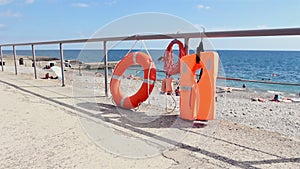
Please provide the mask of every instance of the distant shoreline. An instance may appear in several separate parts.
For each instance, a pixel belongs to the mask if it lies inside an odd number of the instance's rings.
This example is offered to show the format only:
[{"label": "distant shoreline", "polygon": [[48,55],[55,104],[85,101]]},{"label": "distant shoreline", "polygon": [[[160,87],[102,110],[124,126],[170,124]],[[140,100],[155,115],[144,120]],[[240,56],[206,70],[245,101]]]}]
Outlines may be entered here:
[{"label": "distant shoreline", "polygon": [[[299,66],[296,64],[300,62],[300,52],[288,51],[280,51],[248,50],[219,50],[220,60],[221,62],[219,76],[229,77],[242,79],[259,81],[263,79],[270,79],[271,82],[288,83],[299,83],[300,81]],[[70,49],[64,49],[64,60],[81,62],[86,64],[87,69],[96,70],[101,72],[104,66],[98,67],[99,63],[103,62],[104,54],[103,50],[83,50],[78,49],[74,50]],[[228,81],[221,83],[226,83],[226,86],[241,87],[245,83],[249,89],[269,91],[278,91],[298,94],[300,91],[300,86],[286,86],[273,84],[255,83],[235,81]],[[49,61],[54,60],[60,60],[60,55],[59,50],[50,50],[42,49],[40,50],[36,50],[36,58]],[[109,69],[113,68],[116,63],[121,60],[128,50],[111,49],[108,54],[108,61],[110,64]],[[157,70],[163,70],[163,62],[157,59],[164,55],[164,49],[148,49],[155,63]],[[17,50],[17,60],[20,57],[32,59],[32,55],[31,50]],[[4,53],[4,59],[13,58],[12,53],[6,54]],[[163,78],[166,76],[161,72],[157,72],[158,78]],[[174,60],[177,61],[176,54],[177,50],[175,48],[174,52],[175,56]],[[76,64],[71,63],[74,67],[76,70]],[[272,74],[276,74],[279,76],[272,76]],[[221,86],[225,86],[225,84],[220,84]],[[82,69],[85,69],[83,66]],[[9,50],[2,50],[7,51]],[[52,58],[54,59],[47,59]]]}]

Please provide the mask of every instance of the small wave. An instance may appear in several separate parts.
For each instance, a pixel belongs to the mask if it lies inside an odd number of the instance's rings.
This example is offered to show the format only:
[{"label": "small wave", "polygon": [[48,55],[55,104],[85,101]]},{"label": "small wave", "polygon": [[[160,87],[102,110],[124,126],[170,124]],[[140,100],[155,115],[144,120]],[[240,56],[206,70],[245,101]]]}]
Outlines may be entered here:
[{"label": "small wave", "polygon": [[268,93],[275,94],[284,94],[286,92],[277,91],[267,90]]}]

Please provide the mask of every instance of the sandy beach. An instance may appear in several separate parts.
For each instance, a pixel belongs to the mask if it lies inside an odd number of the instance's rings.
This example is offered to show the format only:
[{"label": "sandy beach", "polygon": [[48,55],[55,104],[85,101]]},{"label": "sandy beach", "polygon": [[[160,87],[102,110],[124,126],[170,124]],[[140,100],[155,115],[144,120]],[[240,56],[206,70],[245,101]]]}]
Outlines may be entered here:
[{"label": "sandy beach", "polygon": [[[179,168],[300,168],[300,103],[288,103],[268,101],[264,102],[252,101],[251,98],[262,98],[269,100],[273,98],[275,93],[271,93],[245,90],[240,91],[234,90],[230,93],[218,93],[217,110],[217,119],[208,122],[207,126],[195,126],[190,122],[179,119],[178,103],[179,97],[172,97],[159,94],[159,83],[149,99],[138,110],[125,110],[117,108],[113,105],[111,96],[104,97],[104,78],[102,74],[89,71],[82,71],[82,77],[77,70],[67,69],[66,74],[66,86],[61,88],[61,81],[57,79],[41,79],[47,72],[54,74],[50,71],[38,68],[38,79],[34,79],[33,69],[29,64],[23,65],[18,65],[18,75],[14,75],[14,68],[9,61],[4,68],[4,72],[0,72],[0,95],[1,99],[0,124],[0,168]],[[166,102],[170,108],[175,107],[174,111],[165,111]],[[285,97],[300,97],[284,93]],[[136,81],[130,81],[132,86]]]}]

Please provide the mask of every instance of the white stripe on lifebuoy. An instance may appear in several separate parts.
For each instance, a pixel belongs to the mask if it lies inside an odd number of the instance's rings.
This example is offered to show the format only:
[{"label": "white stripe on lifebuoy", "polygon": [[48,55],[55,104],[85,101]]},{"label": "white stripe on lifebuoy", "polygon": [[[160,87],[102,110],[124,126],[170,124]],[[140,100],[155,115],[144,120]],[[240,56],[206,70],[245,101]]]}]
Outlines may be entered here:
[{"label": "white stripe on lifebuoy", "polygon": [[124,102],[127,97],[128,96],[123,96],[120,102],[121,107],[124,107]]},{"label": "white stripe on lifebuoy", "polygon": [[136,57],[138,53],[139,52],[135,52],[133,56],[133,60],[134,64],[137,64]]},{"label": "white stripe on lifebuoy", "polygon": [[115,75],[113,75],[112,78],[118,80],[122,79],[121,78],[121,76]]},{"label": "white stripe on lifebuoy", "polygon": [[155,81],[150,79],[144,79],[143,81],[144,83],[153,84],[155,83]]},{"label": "white stripe on lifebuoy", "polygon": [[190,86],[181,86],[181,90],[183,91],[184,90],[191,91],[192,89],[192,87]]}]

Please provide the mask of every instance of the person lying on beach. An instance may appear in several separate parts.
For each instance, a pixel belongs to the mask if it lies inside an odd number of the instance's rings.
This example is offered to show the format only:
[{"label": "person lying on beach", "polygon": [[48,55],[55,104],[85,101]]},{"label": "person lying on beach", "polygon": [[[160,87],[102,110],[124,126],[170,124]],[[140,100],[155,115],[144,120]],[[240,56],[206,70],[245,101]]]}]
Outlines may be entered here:
[{"label": "person lying on beach", "polygon": [[164,56],[162,56],[157,59],[159,62],[163,62],[164,60]]},{"label": "person lying on beach", "polygon": [[135,77],[133,76],[135,75],[131,74],[126,78],[129,79],[133,79]]},{"label": "person lying on beach", "polygon": [[99,72],[95,72],[95,76],[98,77],[102,77],[102,74]]},{"label": "person lying on beach", "polygon": [[218,88],[217,94],[218,93],[232,93],[232,88],[228,87],[221,87],[223,88]]},{"label": "person lying on beach", "polygon": [[266,102],[266,100],[262,98],[251,98],[251,101],[257,101],[262,102]]},{"label": "person lying on beach", "polygon": [[42,79],[58,79],[58,76],[53,77],[52,75],[51,77],[49,73],[46,73],[44,78],[43,76]]},{"label": "person lying on beach", "polygon": [[[289,98],[281,96],[277,94],[275,94],[274,98],[268,101],[281,102],[285,102],[289,103],[294,102],[299,102],[298,99],[293,98]],[[266,102],[267,100],[268,99],[258,98],[251,98],[251,101],[253,101]]]}]

